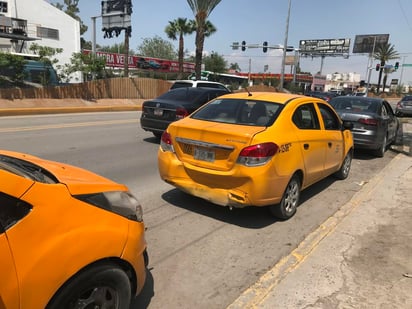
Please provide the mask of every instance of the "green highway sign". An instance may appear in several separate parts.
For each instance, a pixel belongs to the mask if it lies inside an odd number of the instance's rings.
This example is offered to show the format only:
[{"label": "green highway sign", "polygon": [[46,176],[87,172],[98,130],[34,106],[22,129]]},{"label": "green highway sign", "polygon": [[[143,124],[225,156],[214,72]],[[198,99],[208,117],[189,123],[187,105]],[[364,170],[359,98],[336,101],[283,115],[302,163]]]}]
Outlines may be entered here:
[{"label": "green highway sign", "polygon": [[412,67],[412,64],[402,64],[403,67]]}]

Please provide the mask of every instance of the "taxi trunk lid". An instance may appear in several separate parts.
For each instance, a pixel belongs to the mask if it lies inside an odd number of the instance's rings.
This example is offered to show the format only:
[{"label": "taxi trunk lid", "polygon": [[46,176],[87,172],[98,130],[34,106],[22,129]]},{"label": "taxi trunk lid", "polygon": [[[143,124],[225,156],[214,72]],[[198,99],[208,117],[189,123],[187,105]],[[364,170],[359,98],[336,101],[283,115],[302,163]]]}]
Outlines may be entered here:
[{"label": "taxi trunk lid", "polygon": [[203,168],[220,171],[227,171],[232,169],[237,160],[242,149],[252,144],[256,134],[265,130],[265,127],[238,125],[204,121],[187,118],[179,122],[179,126],[170,125],[169,131],[174,141],[174,149],[180,161],[184,164],[189,164]]}]

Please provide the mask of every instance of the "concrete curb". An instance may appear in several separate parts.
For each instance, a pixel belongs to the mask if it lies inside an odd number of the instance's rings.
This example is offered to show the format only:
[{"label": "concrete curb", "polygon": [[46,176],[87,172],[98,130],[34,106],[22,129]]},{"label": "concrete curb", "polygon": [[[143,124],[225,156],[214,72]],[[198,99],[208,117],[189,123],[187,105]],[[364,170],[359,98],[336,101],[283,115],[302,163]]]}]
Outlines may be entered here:
[{"label": "concrete curb", "polygon": [[272,301],[271,296],[284,279],[304,264],[306,260],[312,258],[313,251],[317,249],[325,239],[335,231],[344,220],[348,217],[361,205],[371,199],[382,180],[402,162],[408,162],[404,154],[398,154],[388,165],[365,184],[363,188],[354,195],[351,200],[344,205],[333,215],[327,219],[314,231],[310,234],[288,255],[283,258],[271,269],[258,279],[253,285],[248,288],[231,304],[226,308],[229,309],[274,308]]}]

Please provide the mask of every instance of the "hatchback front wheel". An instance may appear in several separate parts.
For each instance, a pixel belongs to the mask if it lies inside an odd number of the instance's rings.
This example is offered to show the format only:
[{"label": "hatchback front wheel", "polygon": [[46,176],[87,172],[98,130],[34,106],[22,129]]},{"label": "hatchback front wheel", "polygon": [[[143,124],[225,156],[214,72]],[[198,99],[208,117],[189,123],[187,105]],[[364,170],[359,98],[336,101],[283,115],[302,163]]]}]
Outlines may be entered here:
[{"label": "hatchback front wheel", "polygon": [[113,264],[99,264],[86,269],[67,282],[56,294],[46,308],[47,309],[98,308],[128,309],[131,301],[131,284],[127,275],[124,270]]}]

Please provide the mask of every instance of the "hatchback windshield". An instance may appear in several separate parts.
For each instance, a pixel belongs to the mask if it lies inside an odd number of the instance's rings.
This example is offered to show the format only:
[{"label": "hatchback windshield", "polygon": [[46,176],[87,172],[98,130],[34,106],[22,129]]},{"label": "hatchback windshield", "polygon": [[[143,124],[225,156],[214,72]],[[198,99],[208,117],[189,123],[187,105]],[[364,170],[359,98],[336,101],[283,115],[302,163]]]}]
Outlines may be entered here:
[{"label": "hatchback windshield", "polygon": [[260,101],[255,101],[243,99],[216,99],[198,111],[192,114],[191,118],[195,119],[242,125],[263,126],[271,126],[279,114],[283,106],[282,104]]}]

